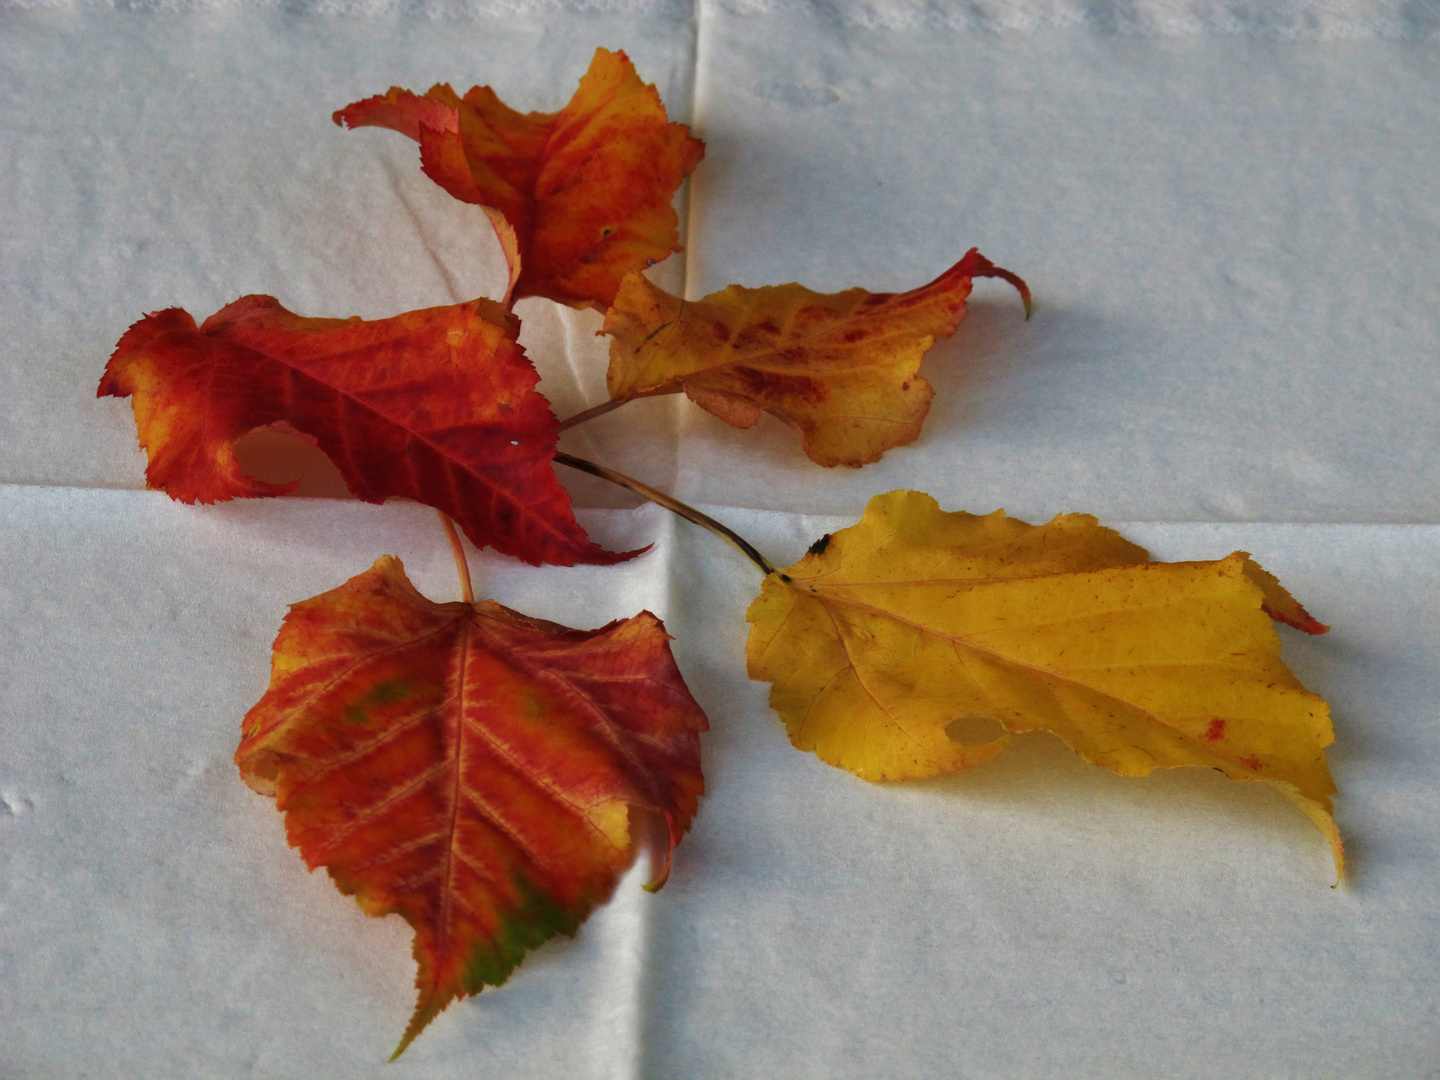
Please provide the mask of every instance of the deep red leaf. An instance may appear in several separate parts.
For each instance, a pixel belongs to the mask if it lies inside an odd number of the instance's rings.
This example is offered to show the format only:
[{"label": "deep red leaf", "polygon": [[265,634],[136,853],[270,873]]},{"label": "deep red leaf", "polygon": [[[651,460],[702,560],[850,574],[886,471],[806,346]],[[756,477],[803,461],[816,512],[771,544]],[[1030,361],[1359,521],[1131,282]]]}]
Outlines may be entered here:
[{"label": "deep red leaf", "polygon": [[490,300],[426,309],[376,321],[305,318],[292,314],[269,296],[245,296],[197,325],[183,309],[162,310],[139,321],[122,337],[101,381],[99,395],[132,396],[140,441],[149,454],[148,485],[187,503],[282,494],[291,488],[245,477],[233,454],[235,442],[252,430],[282,421],[316,440],[358,498],[375,503],[398,495],[448,512],[472,541],[537,564],[612,563],[634,555],[606,552],[586,537],[552,468],[559,425],[536,386],[539,378],[517,341],[519,321]]}]

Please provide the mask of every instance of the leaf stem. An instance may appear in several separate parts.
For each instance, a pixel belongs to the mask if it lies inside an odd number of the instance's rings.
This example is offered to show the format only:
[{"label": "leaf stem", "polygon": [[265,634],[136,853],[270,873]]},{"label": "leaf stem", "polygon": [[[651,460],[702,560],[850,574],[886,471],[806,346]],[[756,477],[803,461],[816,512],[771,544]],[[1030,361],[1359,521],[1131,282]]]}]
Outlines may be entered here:
[{"label": "leaf stem", "polygon": [[437,508],[436,510],[450,543],[461,585],[462,599],[466,604],[473,605],[475,601],[468,563],[460,538],[453,521],[448,514]]},{"label": "leaf stem", "polygon": [[611,399],[577,413],[560,423],[559,430],[563,431],[605,414],[632,401],[647,398],[672,395],[681,392],[679,382],[665,383],[660,387],[636,393],[617,399]]},{"label": "leaf stem", "polygon": [[715,519],[640,481],[602,465],[557,450],[554,458],[555,462],[617,484],[667,509],[722,538],[734,546],[767,575],[776,573],[776,567],[749,543],[732,530]]},{"label": "leaf stem", "polygon": [[632,399],[626,398],[608,400],[578,413],[561,422],[558,430],[563,431],[609,412],[625,404]]}]

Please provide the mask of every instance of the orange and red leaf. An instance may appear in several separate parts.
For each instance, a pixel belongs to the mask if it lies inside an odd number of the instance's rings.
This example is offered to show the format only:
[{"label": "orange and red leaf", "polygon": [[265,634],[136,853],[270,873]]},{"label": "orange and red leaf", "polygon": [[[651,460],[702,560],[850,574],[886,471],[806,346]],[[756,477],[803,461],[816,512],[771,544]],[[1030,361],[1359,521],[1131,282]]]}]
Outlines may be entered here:
[{"label": "orange and red leaf", "polygon": [[608,389],[614,401],[683,391],[698,405],[735,427],[751,427],[767,411],[799,431],[805,453],[819,465],[859,467],[917,439],[934,392],[919,372],[922,358],[938,337],[950,336],[964,317],[973,277],[999,277],[1017,286],[1029,311],[1029,291],[1023,281],[973,250],[929,284],[903,293],[871,293],[859,288],[823,295],[795,283],[751,289],[735,285],[690,303],[659,288],[639,274],[629,275],[607,314],[603,332],[611,336]]},{"label": "orange and red leaf", "polygon": [[641,81],[625,52],[598,49],[572,100],[559,113],[521,113],[504,104],[489,86],[474,87],[461,98],[446,84],[438,84],[422,96],[397,88],[336,111],[334,121],[347,127],[374,126],[390,128],[420,143],[423,171],[455,198],[498,210],[517,234],[511,260],[514,298],[542,296],[576,307],[609,306],[626,272],[638,270],[679,250],[677,216],[670,203],[677,188],[703,157],[703,142],[690,136],[688,126],[669,122],[655,87]]},{"label": "orange and red leaf", "polygon": [[99,395],[132,396],[140,440],[149,455],[148,485],[187,503],[282,494],[289,488],[245,477],[234,455],[235,442],[254,429],[282,422],[313,438],[339,469],[353,494],[368,502],[403,496],[439,508],[455,519],[472,541],[537,564],[608,563],[628,557],[595,546],[575,521],[568,494],[552,472],[559,425],[536,386],[539,378],[517,341],[519,321],[488,300],[422,310],[376,321],[305,318],[290,313],[271,297],[249,295],[229,305],[199,325],[181,308],[151,314],[133,325],[121,339],[100,383]]},{"label": "orange and red leaf", "polygon": [[324,865],[338,886],[372,916],[399,914],[413,926],[419,1000],[396,1055],[451,1001],[503,982],[527,952],[557,933],[572,935],[590,911],[609,896],[632,855],[630,811],[653,813],[665,823],[670,851],[685,834],[703,791],[698,737],[708,724],[674,664],[662,623],[648,612],[587,632],[525,617],[494,602],[434,604],[413,588],[398,560],[388,556],[335,590],[293,605],[275,642],[271,687],[245,718],[236,762],[247,785],[274,798],[286,818],[287,836],[312,869]]}]

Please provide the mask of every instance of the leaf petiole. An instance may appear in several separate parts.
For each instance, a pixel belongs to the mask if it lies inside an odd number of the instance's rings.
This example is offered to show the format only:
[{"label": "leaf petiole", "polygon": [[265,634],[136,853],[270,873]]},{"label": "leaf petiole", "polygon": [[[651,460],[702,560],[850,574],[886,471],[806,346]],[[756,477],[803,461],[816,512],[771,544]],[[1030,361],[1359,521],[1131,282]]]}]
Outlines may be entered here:
[{"label": "leaf petiole", "polygon": [[448,514],[438,508],[436,510],[450,543],[461,585],[462,599],[466,604],[473,605],[475,601],[472,582],[466,556],[459,536],[453,521]]},{"label": "leaf petiole", "polygon": [[632,398],[621,398],[619,399],[611,399],[573,415],[560,423],[559,430],[563,431],[605,414],[627,403]]},{"label": "leaf petiole", "polygon": [[670,382],[661,387],[630,394],[617,398],[613,398],[581,411],[562,421],[558,427],[561,432],[606,414],[630,402],[644,398],[672,395],[680,392],[681,388],[678,383]]},{"label": "leaf petiole", "polygon": [[557,450],[554,456],[555,462],[617,484],[667,509],[722,538],[737,548],[767,576],[776,573],[776,567],[749,543],[732,530],[715,519],[640,481],[604,466]]}]

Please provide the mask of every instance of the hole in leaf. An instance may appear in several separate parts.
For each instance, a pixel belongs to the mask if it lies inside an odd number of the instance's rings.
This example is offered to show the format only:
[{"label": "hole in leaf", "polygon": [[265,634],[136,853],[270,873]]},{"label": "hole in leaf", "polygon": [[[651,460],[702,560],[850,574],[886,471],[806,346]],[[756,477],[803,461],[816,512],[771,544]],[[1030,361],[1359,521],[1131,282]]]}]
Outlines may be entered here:
[{"label": "hole in leaf", "polygon": [[952,741],[965,745],[977,745],[995,741],[1003,737],[1005,733],[1004,726],[992,718],[981,715],[970,715],[955,719],[946,726],[946,734]]},{"label": "hole in leaf", "polygon": [[315,440],[282,421],[265,427],[254,429],[236,442],[234,449],[235,456],[245,474],[268,483],[281,483],[298,479],[299,486],[293,494],[304,497],[353,498],[339,470],[316,444]]}]

